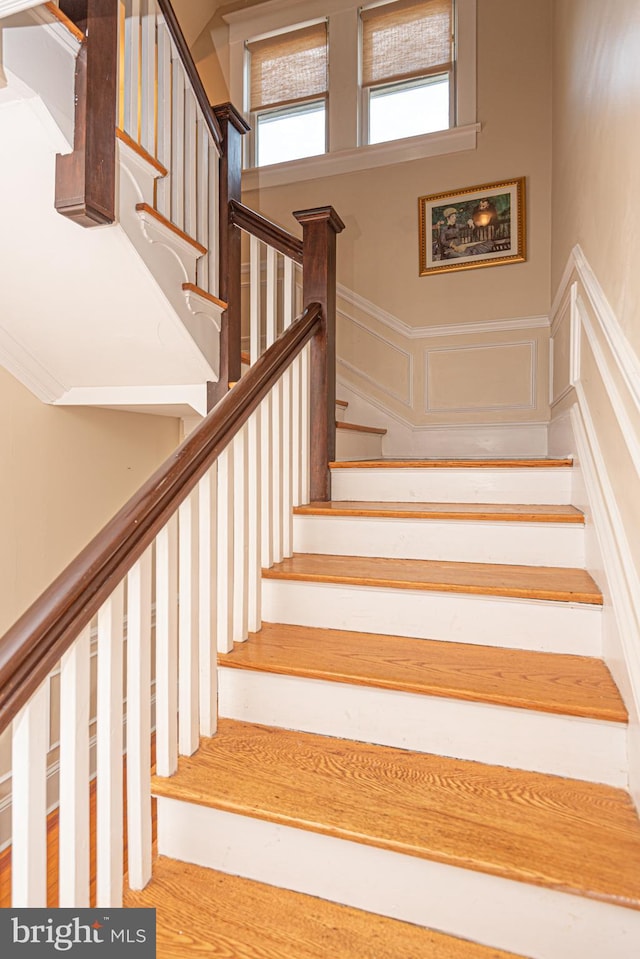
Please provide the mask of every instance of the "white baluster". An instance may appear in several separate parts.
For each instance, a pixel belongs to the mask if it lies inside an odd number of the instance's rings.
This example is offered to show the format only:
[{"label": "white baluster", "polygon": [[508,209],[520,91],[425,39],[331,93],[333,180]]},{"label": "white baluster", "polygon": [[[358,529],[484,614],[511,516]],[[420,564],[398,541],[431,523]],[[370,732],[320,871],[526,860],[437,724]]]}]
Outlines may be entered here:
[{"label": "white baluster", "polygon": [[147,550],[130,571],[127,580],[127,789],[128,881],[131,889],[142,889],[151,878],[152,860],[151,757],[151,619],[152,585],[151,551]]},{"label": "white baluster", "polygon": [[301,486],[301,445],[301,371],[302,359],[300,353],[293,361],[291,373],[292,383],[292,428],[293,446],[292,469],[292,506],[298,506],[302,503]]},{"label": "white baluster", "polygon": [[247,592],[246,587],[248,575],[247,526],[248,500],[248,491],[246,473],[247,445],[247,435],[245,426],[236,435],[233,440],[234,478],[234,525],[233,529],[234,545],[233,598],[233,642],[244,642],[248,636],[247,621]]},{"label": "white baluster", "polygon": [[209,192],[209,141],[207,129],[199,110],[197,116],[197,186],[196,193],[197,215],[197,224],[195,237],[202,245],[208,249],[207,253],[198,259],[196,270],[196,282],[203,289],[210,291],[209,278],[209,260],[212,254],[209,250],[210,242],[209,227],[210,223],[209,212],[209,204],[213,199]]},{"label": "white baluster", "polygon": [[140,104],[139,100],[140,80],[140,0],[127,0],[127,10],[125,30],[125,131],[138,143],[140,135]]},{"label": "white baluster", "polygon": [[156,146],[157,95],[156,54],[156,29],[155,0],[143,0],[142,7],[141,32],[141,95],[140,114],[141,134],[140,143],[151,155],[155,156]]},{"label": "white baluster", "polygon": [[97,743],[97,816],[96,837],[97,859],[96,905],[121,907],[123,886],[123,614],[123,587],[121,582],[98,612],[98,662],[96,735]]},{"label": "white baluster", "polygon": [[[272,471],[271,490],[271,517],[272,558],[275,563],[282,561],[282,491],[281,487],[282,469],[282,394],[280,380],[271,390],[271,467]],[[276,251],[271,247],[267,247],[266,304],[266,344],[267,348],[275,342],[277,331],[277,295],[278,263]]]},{"label": "white baluster", "polygon": [[59,793],[59,907],[88,907],[90,903],[90,810],[89,796],[90,762],[89,726],[90,721],[90,629],[88,625],[62,659],[60,675]]},{"label": "white baluster", "polygon": [[199,690],[200,719],[199,724],[200,735],[208,737],[215,735],[217,727],[217,645],[216,638],[217,534],[216,530],[217,518],[216,504],[217,496],[217,462],[211,468],[199,483],[198,491],[199,497],[199,672],[200,679]]},{"label": "white baluster", "polygon": [[183,755],[191,755],[197,750],[199,741],[198,666],[198,494],[197,488],[183,502],[178,509],[179,523],[179,624],[178,712],[179,752]]},{"label": "white baluster", "polygon": [[217,530],[217,622],[216,626],[218,647],[219,652],[230,652],[233,647],[232,629],[233,613],[233,591],[234,549],[232,524],[233,520],[233,491],[234,487],[233,462],[230,448],[226,447],[219,456],[218,463]]},{"label": "white baluster", "polygon": [[16,907],[47,907],[47,868],[46,775],[47,739],[49,700],[47,679],[13,720],[12,745],[12,905]]},{"label": "white baluster", "polygon": [[190,86],[185,88],[184,121],[184,223],[183,229],[193,238],[197,231],[197,162],[196,127],[196,102]]},{"label": "white baluster", "polygon": [[261,411],[259,407],[251,416],[247,424],[248,446],[247,480],[248,490],[248,512],[247,516],[248,550],[247,592],[248,596],[248,631],[257,632],[261,627],[261,512],[262,508],[261,495]]},{"label": "white baluster", "polygon": [[[171,44],[167,29],[163,20],[159,18],[157,30],[158,82],[158,98],[159,104],[157,158],[167,169],[171,169],[171,117],[172,95],[172,73]],[[169,218],[171,214],[171,174],[156,180],[156,206],[159,212]]]},{"label": "white baluster", "polygon": [[219,295],[219,215],[219,156],[214,145],[209,140],[209,161],[208,165],[209,173],[208,207],[209,223],[208,263],[209,279],[208,291],[217,296]]},{"label": "white baluster", "polygon": [[[293,497],[292,488],[293,480],[292,455],[292,370],[290,365],[283,374],[281,391],[282,399],[282,478],[281,485],[282,507],[282,552],[285,557],[291,556],[293,551],[293,520],[292,513]],[[283,278],[283,324],[284,330],[290,326],[294,318],[295,285],[294,278],[294,262],[285,256]]]},{"label": "white baluster", "polygon": [[310,477],[310,383],[309,369],[310,365],[310,345],[308,342],[302,351],[301,364],[301,505],[309,503]]},{"label": "white baluster", "polygon": [[255,236],[250,236],[250,344],[249,348],[251,364],[255,363],[261,353],[261,311],[260,307],[261,301],[261,243]]},{"label": "white baluster", "polygon": [[171,221],[180,228],[184,229],[184,182],[185,172],[184,168],[185,156],[185,79],[179,58],[172,48],[172,111],[171,134],[171,159],[170,163],[171,179]]},{"label": "white baluster", "polygon": [[173,515],[156,537],[156,767],[158,776],[169,777],[176,771],[178,759],[178,689],[177,685],[178,665],[178,617],[177,612],[178,582],[177,516]]}]

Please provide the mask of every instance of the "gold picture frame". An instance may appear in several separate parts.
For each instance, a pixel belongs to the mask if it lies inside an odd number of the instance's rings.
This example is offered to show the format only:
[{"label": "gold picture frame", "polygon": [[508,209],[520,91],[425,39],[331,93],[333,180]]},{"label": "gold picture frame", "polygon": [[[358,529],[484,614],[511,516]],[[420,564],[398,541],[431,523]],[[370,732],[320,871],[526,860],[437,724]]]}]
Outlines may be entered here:
[{"label": "gold picture frame", "polygon": [[420,197],[418,201],[419,223],[419,276],[524,262],[526,258],[526,244],[525,177],[470,187],[445,193]]}]

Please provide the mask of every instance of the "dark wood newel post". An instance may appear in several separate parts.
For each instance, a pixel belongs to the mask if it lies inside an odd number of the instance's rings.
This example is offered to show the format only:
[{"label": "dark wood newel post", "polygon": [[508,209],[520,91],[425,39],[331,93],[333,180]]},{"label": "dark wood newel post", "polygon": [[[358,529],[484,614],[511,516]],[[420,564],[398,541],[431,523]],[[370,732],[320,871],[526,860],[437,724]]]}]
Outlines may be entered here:
[{"label": "dark wood newel post", "polygon": [[213,107],[222,135],[222,151],[220,161],[219,196],[220,223],[219,228],[219,297],[229,305],[222,318],[220,349],[220,371],[218,383],[210,384],[208,404],[210,410],[226,393],[230,384],[240,380],[241,365],[241,231],[232,223],[230,201],[241,199],[242,148],[242,138],[249,129],[248,124],[231,103],[224,103]]},{"label": "dark wood newel post", "polygon": [[331,497],[331,484],[328,463],[335,459],[335,442],[336,312],[336,237],[344,228],[344,224],[333,208],[327,207],[295,212],[294,216],[303,226],[303,304],[305,308],[315,301],[322,306],[322,325],[311,341],[310,382],[311,451],[310,456],[310,495],[312,501],[328,501]]},{"label": "dark wood newel post", "polygon": [[56,163],[56,186],[55,207],[58,212],[85,227],[115,222],[116,125],[118,32],[118,0],[61,0],[59,9],[83,31],[86,38],[77,60],[75,82],[76,90],[74,149],[70,155],[58,155]]}]

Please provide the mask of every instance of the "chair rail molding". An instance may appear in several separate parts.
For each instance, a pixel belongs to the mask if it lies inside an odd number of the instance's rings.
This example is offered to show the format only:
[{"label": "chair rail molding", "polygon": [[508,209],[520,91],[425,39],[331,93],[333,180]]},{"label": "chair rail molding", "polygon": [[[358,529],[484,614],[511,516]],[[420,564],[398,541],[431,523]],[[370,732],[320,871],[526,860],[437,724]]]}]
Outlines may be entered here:
[{"label": "chair rail molding", "polygon": [[630,785],[636,804],[640,806],[640,554],[633,505],[640,495],[640,360],[628,340],[583,250],[578,244],[572,250],[556,294],[551,313],[552,438],[556,423],[559,435],[566,436],[566,419],[569,412],[574,442],[589,509],[588,522],[593,528],[595,547],[590,560],[606,583],[605,601],[605,657],[624,696],[630,715],[629,751],[630,763]]}]

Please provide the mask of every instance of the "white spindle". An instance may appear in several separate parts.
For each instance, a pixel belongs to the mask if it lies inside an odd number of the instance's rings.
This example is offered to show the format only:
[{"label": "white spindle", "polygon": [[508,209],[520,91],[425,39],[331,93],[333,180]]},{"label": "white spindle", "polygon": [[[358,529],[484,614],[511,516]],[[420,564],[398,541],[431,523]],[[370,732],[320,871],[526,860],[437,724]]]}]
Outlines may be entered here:
[{"label": "white spindle", "polygon": [[199,740],[198,667],[198,493],[196,489],[181,504],[178,511],[179,521],[179,659],[178,678],[179,753],[183,755],[191,755],[197,750]]},{"label": "white spindle", "polygon": [[151,155],[155,156],[156,144],[156,115],[157,107],[156,96],[157,92],[156,57],[156,31],[155,0],[143,0],[142,8],[141,35],[141,134],[140,143]]},{"label": "white spindle", "polygon": [[233,459],[230,448],[226,447],[221,453],[218,460],[217,530],[217,622],[216,626],[218,647],[219,652],[230,652],[233,647],[232,625],[233,617],[233,572],[234,568],[233,515],[234,478],[233,469]]},{"label": "white spindle", "polygon": [[16,907],[45,907],[47,902],[46,758],[47,754],[48,705],[48,680],[46,680],[13,720],[12,745],[12,905]]},{"label": "white spindle", "polygon": [[309,389],[310,345],[308,342],[302,351],[301,362],[301,431],[300,435],[301,453],[301,504],[306,505],[309,501],[310,457],[310,404]]},{"label": "white spindle", "polygon": [[171,776],[176,771],[178,759],[178,722],[177,718],[178,704],[177,679],[178,661],[178,628],[177,617],[178,583],[177,518],[174,514],[156,537],[156,759],[157,775],[165,777]]},{"label": "white spindle", "polygon": [[[282,488],[281,484],[282,472],[282,392],[281,381],[277,381],[271,392],[271,467],[272,471],[271,492],[271,518],[272,556],[273,562],[280,562],[282,558]],[[266,298],[266,347],[270,347],[275,341],[277,334],[277,295],[278,273],[278,256],[274,248],[267,246]]]},{"label": "white spindle", "polygon": [[140,27],[140,0],[127,0],[127,11],[125,29],[125,130],[134,140],[139,141],[141,116],[139,96],[141,77],[140,42],[141,38]]},{"label": "white spindle", "polygon": [[97,742],[97,817],[96,836],[97,858],[96,900],[98,906],[121,906],[123,886],[123,620],[123,586],[121,582],[98,612],[98,648],[96,736]]},{"label": "white spindle", "polygon": [[[292,458],[292,373],[290,365],[285,371],[282,378],[282,552],[285,557],[291,556],[293,551],[292,485],[293,481]],[[285,257],[283,275],[283,328],[287,329],[293,321],[295,296],[294,264],[290,258]]]},{"label": "white spindle", "polygon": [[302,474],[301,463],[301,407],[302,403],[301,392],[301,354],[294,359],[291,370],[292,390],[292,426],[293,446],[292,469],[292,506],[298,506],[302,503],[301,486],[301,478]]},{"label": "white spindle", "polygon": [[90,757],[89,731],[90,717],[90,627],[87,626],[62,659],[60,677],[59,794],[59,907],[88,907],[90,890],[90,824],[89,801]]},{"label": "white spindle", "polygon": [[199,503],[198,509],[199,521],[199,703],[200,710],[199,729],[200,735],[208,737],[213,736],[217,727],[217,653],[216,630],[216,595],[217,577],[216,564],[217,560],[216,535],[217,464],[214,464],[200,482],[198,487]]},{"label": "white spindle", "polygon": [[[172,74],[171,41],[164,21],[160,19],[157,26],[158,88],[158,133],[157,158],[169,170],[171,165],[171,119],[172,97]],[[156,207],[164,216],[169,217],[171,209],[171,176],[168,175],[156,181]]]},{"label": "white spindle", "polygon": [[256,237],[250,236],[250,243],[250,364],[255,363],[261,352],[261,312],[260,308],[261,298],[261,243]]},{"label": "white spindle", "polygon": [[183,229],[193,238],[197,232],[197,153],[196,130],[196,101],[193,93],[188,86],[185,90],[184,115],[184,222]]},{"label": "white spindle", "polygon": [[247,530],[248,540],[248,559],[247,582],[248,604],[248,631],[257,632],[261,627],[261,514],[262,508],[261,495],[261,412],[258,408],[251,416],[247,424],[248,448],[247,480],[248,492]]},{"label": "white spindle", "polygon": [[172,108],[171,141],[171,221],[182,230],[184,224],[185,134],[185,77],[180,65],[180,61],[172,53]]},{"label": "white spindle", "polygon": [[210,293],[219,296],[219,206],[218,200],[219,194],[219,158],[216,148],[208,139],[208,134],[205,135],[209,144],[209,160],[208,164],[209,176],[208,204],[209,218],[208,268],[209,280],[207,289]]},{"label": "white spindle", "polygon": [[209,260],[212,253],[208,250],[210,243],[209,227],[210,223],[209,213],[210,203],[217,204],[209,192],[209,141],[206,127],[199,111],[196,118],[197,166],[196,206],[197,222],[195,237],[209,252],[198,259],[196,270],[196,282],[202,288],[209,291]]},{"label": "white spindle", "polygon": [[246,586],[248,575],[247,533],[248,491],[246,473],[247,445],[247,434],[245,426],[236,435],[233,440],[234,480],[234,505],[233,518],[234,528],[233,533],[234,545],[233,594],[233,642],[242,642],[247,639],[248,631],[247,627],[248,615]]},{"label": "white spindle", "polygon": [[151,878],[152,858],[151,767],[151,619],[152,585],[151,551],[147,550],[130,571],[127,580],[127,735],[127,791],[128,879],[131,889],[142,889]]}]

